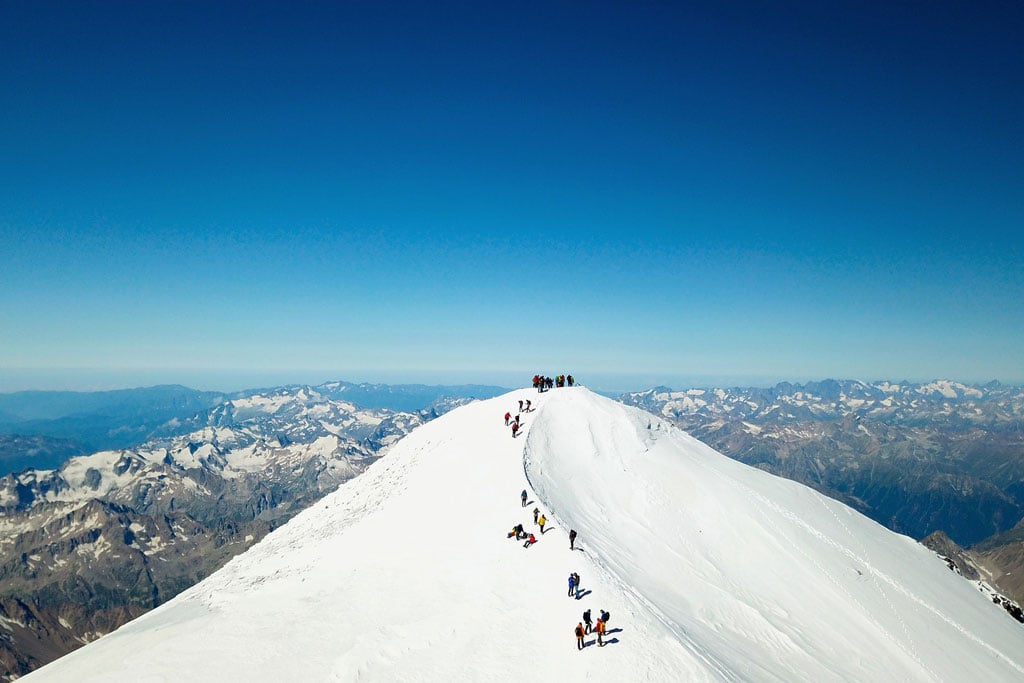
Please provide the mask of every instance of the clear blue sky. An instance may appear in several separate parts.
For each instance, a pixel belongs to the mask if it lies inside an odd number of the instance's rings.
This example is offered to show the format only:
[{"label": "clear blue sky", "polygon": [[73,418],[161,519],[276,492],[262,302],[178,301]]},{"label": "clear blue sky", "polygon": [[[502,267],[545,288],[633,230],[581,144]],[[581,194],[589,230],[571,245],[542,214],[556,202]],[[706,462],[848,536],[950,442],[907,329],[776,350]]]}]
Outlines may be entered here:
[{"label": "clear blue sky", "polygon": [[518,383],[538,372],[569,371],[603,389],[826,377],[1024,381],[1024,7],[1020,3],[850,2],[565,3],[373,2],[330,3],[4,2],[0,12],[0,389],[121,386],[173,381],[210,388],[325,379]]}]

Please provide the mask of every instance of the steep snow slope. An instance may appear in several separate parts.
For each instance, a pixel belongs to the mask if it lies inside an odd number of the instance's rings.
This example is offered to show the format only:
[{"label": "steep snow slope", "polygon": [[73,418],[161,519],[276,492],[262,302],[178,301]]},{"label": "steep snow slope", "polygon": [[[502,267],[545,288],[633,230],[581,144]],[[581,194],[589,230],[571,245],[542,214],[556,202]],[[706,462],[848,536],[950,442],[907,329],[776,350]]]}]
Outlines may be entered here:
[{"label": "steep snow slope", "polygon": [[[419,428],[394,447],[388,456],[197,586],[127,626],[26,677],[35,681],[552,680],[977,680],[1008,681],[1024,678],[1024,631],[952,573],[927,550],[806,488],[736,463],[644,413],[574,387],[540,395],[525,390],[465,406]],[[609,646],[577,652],[572,630],[586,607],[611,610]],[[530,549],[504,535],[518,521],[531,530],[534,503],[550,516],[552,528]],[[524,416],[526,435],[513,440],[501,417],[520,398],[531,398],[540,409]],[[576,570],[588,595],[577,601],[566,596],[566,576]],[[568,526],[578,529],[580,552],[568,551]],[[517,494],[528,483],[533,505],[522,508]]]},{"label": "steep snow slope", "polygon": [[804,486],[733,461],[648,413],[632,410],[582,391],[560,393],[556,405],[539,413],[531,432],[525,461],[532,485],[556,516],[578,530],[605,576],[661,617],[675,638],[706,659],[712,671],[726,679],[802,681],[841,680],[1021,680],[1024,675],[1024,630],[914,540],[893,533],[851,509]]}]

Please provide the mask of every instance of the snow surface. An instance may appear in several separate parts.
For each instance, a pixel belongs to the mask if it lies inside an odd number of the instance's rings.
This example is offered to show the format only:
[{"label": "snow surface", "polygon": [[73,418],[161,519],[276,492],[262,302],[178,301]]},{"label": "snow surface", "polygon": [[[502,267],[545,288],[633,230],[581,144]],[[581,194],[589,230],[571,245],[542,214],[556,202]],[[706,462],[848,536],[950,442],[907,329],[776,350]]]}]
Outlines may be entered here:
[{"label": "snow surface", "polygon": [[[180,596],[112,633],[25,677],[37,681],[556,681],[597,680],[640,681],[1018,681],[1024,679],[1024,630],[928,550],[801,485],[730,460],[654,416],[576,387],[539,394],[524,390],[461,407],[415,430],[368,470]],[[608,646],[599,649],[591,635],[583,652],[577,652],[573,630],[585,608],[610,610]],[[530,549],[505,535],[516,522],[535,532],[530,511],[535,505],[550,518],[549,529]],[[513,439],[501,416],[522,397],[539,407],[524,416],[525,435]],[[577,601],[566,595],[569,572],[580,573],[585,596]],[[568,550],[568,527],[578,530],[578,551]],[[518,493],[526,487],[532,503],[521,508]]]}]

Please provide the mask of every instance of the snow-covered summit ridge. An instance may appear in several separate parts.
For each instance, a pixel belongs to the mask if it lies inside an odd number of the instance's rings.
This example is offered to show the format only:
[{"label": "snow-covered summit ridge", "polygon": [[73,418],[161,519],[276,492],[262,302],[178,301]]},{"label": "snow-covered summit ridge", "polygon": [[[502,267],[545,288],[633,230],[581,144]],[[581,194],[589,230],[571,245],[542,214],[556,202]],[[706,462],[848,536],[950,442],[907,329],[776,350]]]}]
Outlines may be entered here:
[{"label": "snow-covered summit ridge", "polygon": [[[1024,632],[923,547],[808,489],[728,459],[650,414],[572,387],[541,394],[523,390],[460,408],[415,430],[380,461],[198,585],[132,623],[30,675],[28,680],[266,681],[299,680],[651,680],[655,681],[1018,680],[1024,675]],[[572,630],[585,608],[610,610],[608,647],[576,650]],[[506,537],[505,531],[519,521],[532,531],[532,506],[548,514],[552,528],[530,549]],[[501,416],[520,398],[531,398],[539,409],[524,415],[525,438],[513,439]],[[566,596],[566,575],[579,571],[585,595],[579,602]],[[566,536],[569,526],[577,530],[582,551],[570,552]],[[522,508],[517,493],[526,486],[534,503]]]}]

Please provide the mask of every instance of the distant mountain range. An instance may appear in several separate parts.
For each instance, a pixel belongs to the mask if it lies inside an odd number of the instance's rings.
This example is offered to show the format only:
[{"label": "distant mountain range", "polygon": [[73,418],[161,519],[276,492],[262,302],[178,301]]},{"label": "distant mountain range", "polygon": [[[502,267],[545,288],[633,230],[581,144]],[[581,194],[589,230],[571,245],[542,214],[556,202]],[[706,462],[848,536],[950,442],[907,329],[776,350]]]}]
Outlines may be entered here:
[{"label": "distant mountain range", "polygon": [[0,394],[0,435],[43,436],[77,443],[87,453],[110,448],[124,448],[144,442],[151,431],[173,419],[193,415],[210,408],[229,396],[223,393],[198,391],[174,384],[144,388],[94,392],[28,391]]},{"label": "distant mountain range", "polygon": [[491,398],[509,392],[510,388],[488,385],[436,385],[406,384],[394,385],[367,383],[352,383],[341,381],[333,381],[317,385],[316,389],[324,395],[333,398],[347,401],[366,408],[386,408],[392,410],[415,412],[439,407],[443,410],[452,407],[451,401],[468,398],[479,399]]},{"label": "distant mountain range", "polygon": [[[194,427],[196,419],[204,420],[206,411],[228,400],[244,398],[266,390],[256,389],[231,393],[200,391],[177,385],[164,385],[144,388],[94,392],[30,391],[0,394],[0,475],[31,467],[42,469],[54,468],[72,455],[82,455],[109,449],[131,448],[155,438],[187,433]],[[501,387],[477,385],[433,386],[415,384],[391,385],[334,381],[315,387],[322,396],[350,402],[361,407],[413,412],[445,410],[445,403],[466,398],[487,398],[509,391]]]},{"label": "distant mountain range", "polygon": [[70,457],[91,453],[93,449],[76,441],[38,435],[0,434],[0,475],[30,468],[43,469],[51,469],[59,466]]}]

